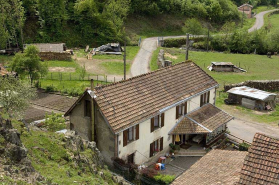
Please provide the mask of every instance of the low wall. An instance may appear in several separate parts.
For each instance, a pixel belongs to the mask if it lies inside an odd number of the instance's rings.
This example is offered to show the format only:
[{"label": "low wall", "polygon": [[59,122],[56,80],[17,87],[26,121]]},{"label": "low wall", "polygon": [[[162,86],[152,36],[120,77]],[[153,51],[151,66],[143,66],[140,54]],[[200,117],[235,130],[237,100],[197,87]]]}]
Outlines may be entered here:
[{"label": "low wall", "polygon": [[164,60],[165,62],[164,55],[164,50],[162,49],[161,48],[158,55],[157,62],[158,68],[160,68],[164,67]]},{"label": "low wall", "polygon": [[252,81],[247,81],[236,84],[232,84],[226,85],[224,86],[224,90],[227,91],[231,89],[231,88],[243,86],[247,86],[249,87],[258,89],[266,91],[279,91],[279,80],[254,80]]},{"label": "low wall", "polygon": [[71,54],[69,53],[64,52],[64,53],[47,52],[40,52],[39,55],[41,59],[46,61],[51,60],[69,61],[71,60]]}]

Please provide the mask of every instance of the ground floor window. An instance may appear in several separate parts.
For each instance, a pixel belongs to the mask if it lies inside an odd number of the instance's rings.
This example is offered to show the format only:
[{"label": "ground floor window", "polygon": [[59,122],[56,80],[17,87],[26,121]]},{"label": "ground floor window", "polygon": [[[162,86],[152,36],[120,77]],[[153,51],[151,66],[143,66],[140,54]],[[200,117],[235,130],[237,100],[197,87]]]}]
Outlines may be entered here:
[{"label": "ground floor window", "polygon": [[155,154],[163,150],[163,137],[161,138],[156,140],[150,144],[150,157],[154,156]]}]

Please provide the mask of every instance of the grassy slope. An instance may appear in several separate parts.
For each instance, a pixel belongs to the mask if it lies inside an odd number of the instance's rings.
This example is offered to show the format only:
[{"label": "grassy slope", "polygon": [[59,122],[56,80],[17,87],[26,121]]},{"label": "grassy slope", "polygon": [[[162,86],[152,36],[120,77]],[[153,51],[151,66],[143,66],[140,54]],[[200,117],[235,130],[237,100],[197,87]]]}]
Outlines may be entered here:
[{"label": "grassy slope", "polygon": [[160,36],[182,35],[185,34],[182,30],[182,28],[187,17],[183,16],[163,15],[165,14],[162,15],[149,17],[138,16],[130,17],[129,16],[125,22],[125,27],[127,34],[131,39],[134,44],[138,44],[137,43],[140,37],[143,39],[147,37]]},{"label": "grassy slope", "polygon": [[[111,179],[111,173],[107,170],[103,170],[107,180],[105,181],[98,175],[93,175],[87,167],[81,167],[71,160],[71,152],[63,147],[64,144],[62,135],[56,134],[51,132],[35,131],[31,131],[31,133],[22,130],[22,127],[18,126],[22,123],[14,123],[14,127],[18,129],[20,133],[22,132],[21,139],[23,143],[28,150],[28,156],[32,163],[35,169],[50,182],[67,185],[68,184],[103,184],[106,182],[109,184],[114,184]],[[87,150],[81,153],[88,153],[89,157],[91,155],[91,151]]]}]

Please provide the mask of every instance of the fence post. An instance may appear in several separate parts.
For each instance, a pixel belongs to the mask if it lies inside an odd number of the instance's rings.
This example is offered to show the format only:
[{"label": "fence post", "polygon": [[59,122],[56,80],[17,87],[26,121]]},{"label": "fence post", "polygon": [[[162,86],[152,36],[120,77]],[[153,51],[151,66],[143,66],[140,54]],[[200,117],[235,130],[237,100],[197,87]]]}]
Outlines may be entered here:
[{"label": "fence post", "polygon": [[114,84],[115,82],[115,76],[114,78]]}]

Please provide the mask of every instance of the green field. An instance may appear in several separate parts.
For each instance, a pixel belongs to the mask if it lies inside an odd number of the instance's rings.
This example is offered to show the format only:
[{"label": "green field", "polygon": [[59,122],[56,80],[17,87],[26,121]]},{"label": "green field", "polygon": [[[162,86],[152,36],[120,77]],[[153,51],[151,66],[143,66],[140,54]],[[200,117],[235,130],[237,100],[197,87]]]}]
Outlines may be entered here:
[{"label": "green field", "polygon": [[48,61],[44,62],[46,63],[48,67],[71,67],[75,68],[78,67],[78,63],[77,65],[76,62],[72,60],[73,61]]},{"label": "green field", "polygon": [[264,11],[275,9],[277,8],[273,6],[257,6],[257,7],[252,9],[252,12],[258,13]]}]

